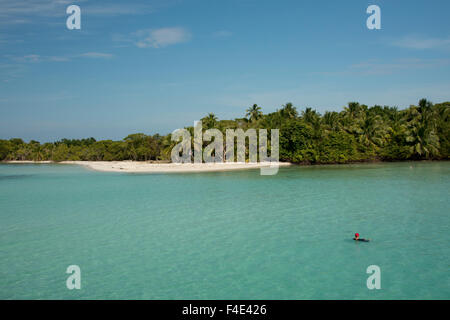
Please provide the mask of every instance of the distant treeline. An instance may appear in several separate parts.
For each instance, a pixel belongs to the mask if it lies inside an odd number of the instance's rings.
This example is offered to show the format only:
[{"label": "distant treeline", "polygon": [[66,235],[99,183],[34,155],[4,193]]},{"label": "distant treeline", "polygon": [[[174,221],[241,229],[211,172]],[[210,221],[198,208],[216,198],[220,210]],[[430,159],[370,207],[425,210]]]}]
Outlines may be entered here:
[{"label": "distant treeline", "polygon": [[[431,159],[450,159],[450,141],[449,118],[450,102],[434,104],[422,98],[417,106],[412,106],[404,110],[399,110],[395,107],[377,106],[369,107],[352,101],[341,112],[327,111],[322,115],[309,107],[299,113],[292,103],[287,103],[275,112],[264,115],[256,104],[247,110],[245,118],[230,120],[219,120],[212,112],[202,119],[204,129],[217,128],[225,134],[225,129],[280,129],[280,160],[308,164],[342,163],[381,160],[387,161]],[[105,161],[120,160],[146,161],[151,160],[170,160],[171,151],[176,142],[171,141],[171,135],[162,136],[157,134],[152,136],[138,133],[128,136],[120,141],[105,140],[97,141],[93,138],[83,139],[63,139],[56,142],[43,144],[33,140],[27,143],[20,139],[0,140],[0,160],[33,160],[37,161],[50,160],[56,161],[73,160]],[[189,131],[193,132],[193,127],[186,127]]]}]

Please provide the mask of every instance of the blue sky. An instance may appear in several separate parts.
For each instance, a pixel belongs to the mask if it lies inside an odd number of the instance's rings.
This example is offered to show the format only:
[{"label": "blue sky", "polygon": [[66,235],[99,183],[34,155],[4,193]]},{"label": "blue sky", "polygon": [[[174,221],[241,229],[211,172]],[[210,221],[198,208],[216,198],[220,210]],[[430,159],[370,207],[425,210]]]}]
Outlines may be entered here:
[{"label": "blue sky", "polygon": [[[406,1],[321,0],[313,1],[218,0],[110,1],[23,0],[13,1],[0,0],[0,138],[18,137],[28,140],[51,141],[65,137],[72,138],[122,139],[128,134],[137,132],[165,134],[191,124],[211,111],[221,119],[231,119],[243,116],[246,108],[256,102],[265,113],[274,111],[290,101],[300,110],[310,106],[320,111],[339,110],[351,100],[370,105],[389,105],[404,108],[424,97],[436,102],[450,101],[450,0]],[[72,3],[81,7],[81,30],[68,30],[66,26],[66,9]],[[366,28],[367,8],[371,3],[381,7],[381,30],[370,30]]]}]

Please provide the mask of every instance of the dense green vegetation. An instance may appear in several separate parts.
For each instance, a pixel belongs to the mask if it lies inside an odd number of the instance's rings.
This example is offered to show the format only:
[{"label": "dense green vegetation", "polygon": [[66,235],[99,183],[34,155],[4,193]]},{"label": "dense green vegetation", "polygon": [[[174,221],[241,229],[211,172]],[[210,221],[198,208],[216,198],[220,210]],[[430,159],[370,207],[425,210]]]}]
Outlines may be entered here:
[{"label": "dense green vegetation", "polygon": [[[290,102],[275,112],[264,115],[256,104],[246,110],[246,118],[232,120],[219,120],[212,112],[202,119],[204,129],[217,128],[224,133],[226,129],[273,128],[280,128],[280,160],[306,164],[333,163],[342,163],[379,160],[392,161],[398,160],[449,159],[450,155],[449,116],[450,102],[434,104],[422,98],[417,106],[412,106],[404,110],[386,106],[376,106],[370,107],[354,102],[349,103],[341,112],[326,112],[322,115],[308,107],[300,113]],[[33,140],[27,143],[20,139],[0,140],[0,160],[33,160],[37,161],[48,160],[58,161],[69,160],[89,160],[93,161],[130,160],[142,161],[155,160],[169,160],[172,147],[177,143],[171,141],[171,135],[161,136],[157,134],[152,136],[139,133],[128,136],[120,141],[105,140],[97,141],[93,138],[77,140],[65,139],[52,143],[40,143]],[[188,128],[192,134],[194,128]]]}]

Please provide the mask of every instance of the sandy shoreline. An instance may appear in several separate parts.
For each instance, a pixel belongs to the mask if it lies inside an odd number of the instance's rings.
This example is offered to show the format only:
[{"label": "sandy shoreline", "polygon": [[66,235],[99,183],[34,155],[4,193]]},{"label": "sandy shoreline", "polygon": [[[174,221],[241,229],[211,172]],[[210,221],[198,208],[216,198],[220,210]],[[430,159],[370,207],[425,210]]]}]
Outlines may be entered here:
[{"label": "sandy shoreline", "polygon": [[[141,162],[133,161],[64,161],[60,162],[44,161],[7,161],[4,163],[17,164],[46,164],[50,163],[69,164],[80,165],[96,171],[109,172],[145,173],[170,173],[177,172],[181,173],[192,172],[211,172],[237,170],[256,169],[266,167],[270,167],[271,163],[267,162],[255,163],[213,163],[191,164],[158,163]],[[283,162],[278,162],[279,167],[289,166],[291,163]],[[276,163],[272,163],[273,166]]]}]

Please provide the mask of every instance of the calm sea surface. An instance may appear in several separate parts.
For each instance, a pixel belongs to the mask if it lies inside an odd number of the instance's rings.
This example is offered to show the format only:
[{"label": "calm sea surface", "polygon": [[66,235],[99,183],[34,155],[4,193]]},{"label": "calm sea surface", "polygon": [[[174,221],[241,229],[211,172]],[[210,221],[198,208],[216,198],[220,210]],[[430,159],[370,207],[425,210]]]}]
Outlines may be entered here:
[{"label": "calm sea surface", "polygon": [[[193,174],[139,174],[101,173],[70,165],[0,165],[0,299],[450,299],[450,162],[399,163],[281,168],[277,176],[259,176],[259,170],[233,172]],[[78,265],[81,269],[81,290],[67,290],[66,284],[68,265]],[[381,290],[368,290],[366,268],[375,264],[381,268]],[[369,243],[355,243],[352,239],[355,232],[373,240]]]}]

